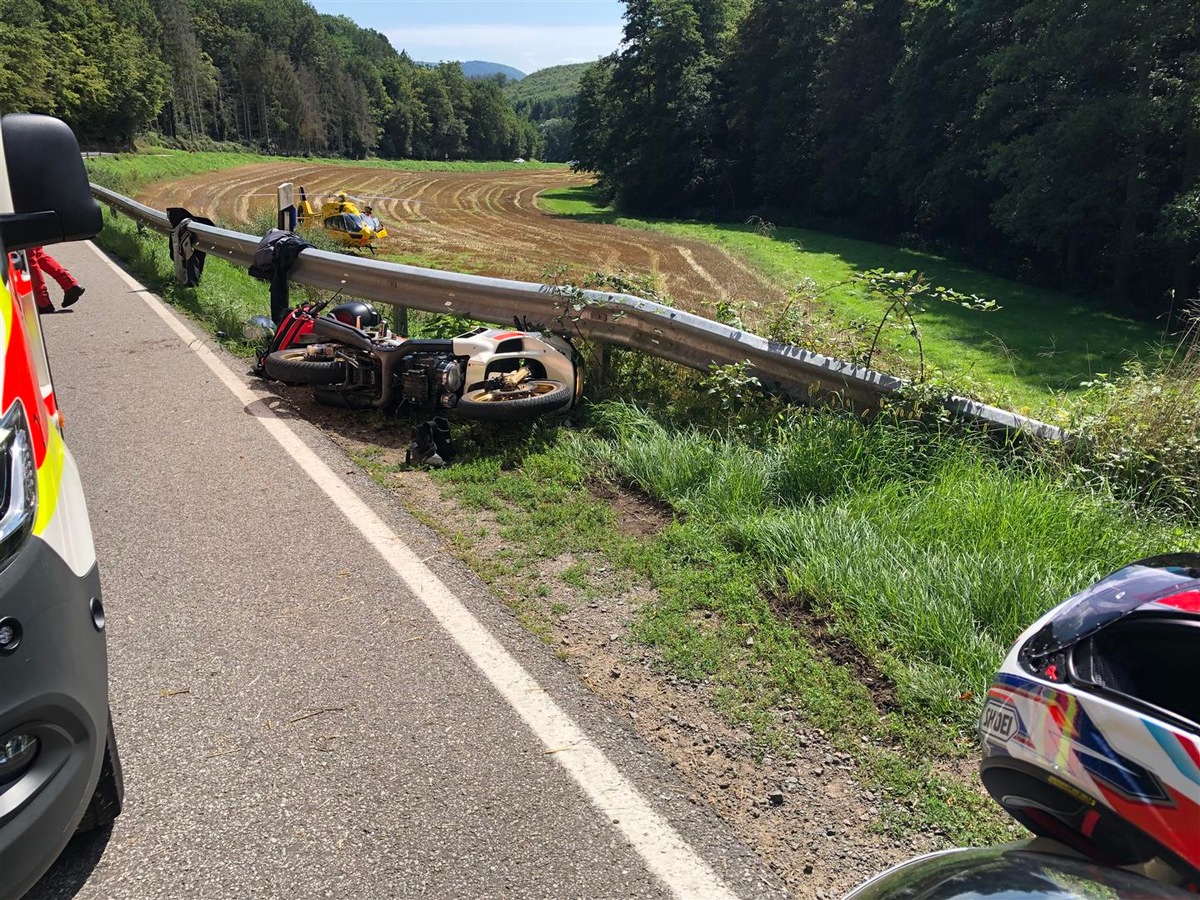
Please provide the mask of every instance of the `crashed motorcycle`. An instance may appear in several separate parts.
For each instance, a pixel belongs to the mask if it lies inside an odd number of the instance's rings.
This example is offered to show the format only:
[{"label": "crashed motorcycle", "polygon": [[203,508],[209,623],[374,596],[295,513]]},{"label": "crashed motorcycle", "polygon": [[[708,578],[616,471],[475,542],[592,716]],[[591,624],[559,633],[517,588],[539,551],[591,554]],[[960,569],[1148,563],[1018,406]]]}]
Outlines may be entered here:
[{"label": "crashed motorcycle", "polygon": [[462,418],[493,422],[517,420],[567,411],[578,402],[582,391],[582,371],[572,345],[556,335],[531,331],[478,327],[451,339],[413,339],[393,334],[372,308],[361,302],[344,303],[321,316],[329,301],[289,309],[277,327],[267,317],[258,317],[250,327],[269,341],[258,355],[259,374],[285,383],[312,386],[317,402],[354,409],[428,408],[441,412],[455,411]]}]

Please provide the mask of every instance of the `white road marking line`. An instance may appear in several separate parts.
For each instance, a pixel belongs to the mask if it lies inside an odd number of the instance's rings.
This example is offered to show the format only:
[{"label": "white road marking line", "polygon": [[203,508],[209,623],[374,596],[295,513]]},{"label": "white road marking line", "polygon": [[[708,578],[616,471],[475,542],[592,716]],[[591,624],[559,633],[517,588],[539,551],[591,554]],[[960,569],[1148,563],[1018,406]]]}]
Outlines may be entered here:
[{"label": "white road marking line", "polygon": [[[545,746],[553,760],[571,775],[596,808],[620,831],[644,860],[649,870],[679,899],[733,900],[737,897],[719,876],[649,804],[633,785],[488,630],[368,505],[269,408],[260,404],[256,418],[377,551]],[[207,345],[157,297],[89,242],[94,252],[119,275],[203,362],[245,407],[271,395],[252,391]]]}]

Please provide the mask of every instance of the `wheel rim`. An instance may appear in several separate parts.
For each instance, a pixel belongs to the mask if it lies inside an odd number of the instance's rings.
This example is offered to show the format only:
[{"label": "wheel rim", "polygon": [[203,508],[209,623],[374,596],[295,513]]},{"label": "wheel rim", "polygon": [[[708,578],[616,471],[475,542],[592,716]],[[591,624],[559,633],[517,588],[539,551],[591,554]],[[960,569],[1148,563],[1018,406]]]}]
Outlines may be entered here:
[{"label": "wheel rim", "polygon": [[484,391],[472,399],[477,402],[490,403],[498,403],[538,396],[543,396],[559,389],[558,384],[551,382],[536,382],[529,385],[510,390],[498,390]]}]

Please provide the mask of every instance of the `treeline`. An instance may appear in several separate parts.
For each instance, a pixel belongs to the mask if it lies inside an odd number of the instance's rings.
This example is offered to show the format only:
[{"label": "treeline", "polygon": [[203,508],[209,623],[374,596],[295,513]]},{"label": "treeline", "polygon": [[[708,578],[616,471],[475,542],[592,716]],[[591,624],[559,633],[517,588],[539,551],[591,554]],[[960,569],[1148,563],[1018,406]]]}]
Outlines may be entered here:
[{"label": "treeline", "polygon": [[1069,287],[1098,289],[1148,314],[1196,294],[1200,230],[1200,16],[1191,0],[653,0],[626,0],[624,46],[583,77],[573,153],[624,210],[661,214],[758,212],[878,238],[943,248],[1024,277],[1039,277]]},{"label": "treeline", "polygon": [[505,93],[518,114],[531,120],[538,126],[543,143],[543,158],[549,161],[565,162],[571,158],[574,130],[574,117],[578,99],[580,82],[584,72],[595,63],[580,63],[551,67],[540,70],[519,81],[507,81],[504,86]]},{"label": "treeline", "polygon": [[0,0],[0,110],[50,112],[67,120],[86,144],[122,146],[148,128],[181,140],[229,141],[256,146],[269,152],[450,159],[496,159],[539,156],[540,140],[536,126],[516,114],[497,80],[467,80],[456,63],[424,68],[393,48],[382,34],[361,28],[345,17],[322,15],[302,0]]}]

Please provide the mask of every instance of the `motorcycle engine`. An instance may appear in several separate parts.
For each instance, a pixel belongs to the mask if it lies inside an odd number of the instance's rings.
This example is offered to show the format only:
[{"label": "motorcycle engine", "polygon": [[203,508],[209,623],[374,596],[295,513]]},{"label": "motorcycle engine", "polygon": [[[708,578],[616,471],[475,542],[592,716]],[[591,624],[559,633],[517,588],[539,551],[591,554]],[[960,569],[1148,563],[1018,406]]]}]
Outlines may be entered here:
[{"label": "motorcycle engine", "polygon": [[426,406],[436,404],[446,408],[456,405],[459,393],[463,385],[464,376],[462,366],[457,360],[439,355],[424,355],[411,358],[401,376],[401,387],[403,402]]},{"label": "motorcycle engine", "polygon": [[422,366],[414,366],[403,372],[401,385],[403,401],[411,404],[427,405],[431,398],[430,374],[428,369]]}]

